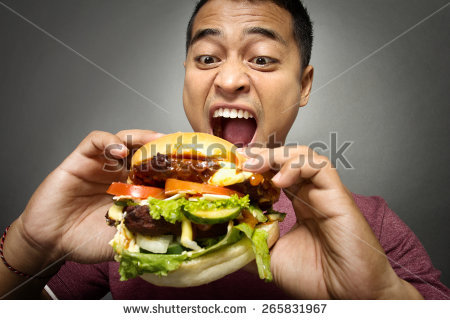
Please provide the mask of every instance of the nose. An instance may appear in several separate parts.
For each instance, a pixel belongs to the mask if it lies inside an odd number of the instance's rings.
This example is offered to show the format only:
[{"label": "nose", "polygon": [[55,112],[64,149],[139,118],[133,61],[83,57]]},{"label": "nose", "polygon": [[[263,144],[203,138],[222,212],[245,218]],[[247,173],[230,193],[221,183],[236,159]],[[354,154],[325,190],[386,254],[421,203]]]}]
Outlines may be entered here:
[{"label": "nose", "polygon": [[250,85],[250,80],[247,73],[246,74],[246,69],[242,62],[234,60],[226,60],[219,68],[219,70],[214,82],[215,87],[224,94],[232,95],[241,93],[245,93],[249,91]]}]

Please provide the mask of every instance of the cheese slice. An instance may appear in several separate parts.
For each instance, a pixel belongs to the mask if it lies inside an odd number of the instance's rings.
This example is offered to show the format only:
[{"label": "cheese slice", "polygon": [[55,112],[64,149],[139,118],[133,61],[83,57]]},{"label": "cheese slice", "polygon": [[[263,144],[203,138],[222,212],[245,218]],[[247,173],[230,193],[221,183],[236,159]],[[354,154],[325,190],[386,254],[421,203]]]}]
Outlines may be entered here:
[{"label": "cheese slice", "polygon": [[243,171],[238,171],[234,168],[226,168],[224,167],[215,172],[213,176],[208,180],[208,184],[219,186],[227,186],[232,185],[243,182],[251,177],[254,173]]},{"label": "cheese slice", "polygon": [[120,221],[123,219],[123,206],[118,206],[120,205],[113,204],[110,208],[108,212],[108,217],[113,220]]},{"label": "cheese slice", "polygon": [[193,235],[192,224],[190,220],[183,216],[182,219],[181,226],[182,230],[180,242],[184,247],[189,248],[193,250],[201,250],[201,248],[193,239]]}]

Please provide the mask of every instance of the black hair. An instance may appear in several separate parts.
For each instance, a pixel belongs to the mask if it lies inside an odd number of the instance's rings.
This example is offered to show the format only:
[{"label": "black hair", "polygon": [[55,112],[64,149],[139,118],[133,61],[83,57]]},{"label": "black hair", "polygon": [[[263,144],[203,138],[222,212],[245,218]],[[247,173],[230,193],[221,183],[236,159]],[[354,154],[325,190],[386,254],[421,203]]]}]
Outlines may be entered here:
[{"label": "black hair", "polygon": [[[248,0],[251,1],[269,1],[286,10],[292,15],[294,36],[301,55],[302,69],[304,69],[309,63],[311,56],[313,37],[313,32],[312,23],[309,15],[301,0]],[[186,34],[186,55],[191,44],[193,24],[196,16],[199,11],[209,0],[200,0],[197,4],[189,21]]]}]

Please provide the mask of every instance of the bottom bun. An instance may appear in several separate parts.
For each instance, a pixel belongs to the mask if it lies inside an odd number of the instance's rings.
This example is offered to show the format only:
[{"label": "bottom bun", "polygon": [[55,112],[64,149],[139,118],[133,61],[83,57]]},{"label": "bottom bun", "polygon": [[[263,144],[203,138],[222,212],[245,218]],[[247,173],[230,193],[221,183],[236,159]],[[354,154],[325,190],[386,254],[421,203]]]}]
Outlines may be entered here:
[{"label": "bottom bun", "polygon": [[[154,274],[148,273],[139,276],[148,282],[158,286],[177,287],[190,287],[203,285],[219,279],[240,269],[255,259],[251,242],[246,236],[238,242],[223,249],[199,257],[195,259],[183,262],[177,270],[169,272],[167,276],[158,276]],[[262,225],[257,227],[268,231],[268,244],[269,248],[275,243],[279,236],[279,229],[278,222],[276,221],[271,223]]]}]

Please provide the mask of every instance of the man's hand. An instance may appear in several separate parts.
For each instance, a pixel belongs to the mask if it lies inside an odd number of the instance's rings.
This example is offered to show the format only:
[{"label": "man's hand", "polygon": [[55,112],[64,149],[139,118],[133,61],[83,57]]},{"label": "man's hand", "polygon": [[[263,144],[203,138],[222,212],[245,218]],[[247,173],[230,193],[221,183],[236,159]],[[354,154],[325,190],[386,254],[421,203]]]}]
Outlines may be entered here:
[{"label": "man's hand", "polygon": [[[105,219],[105,215],[112,203],[111,196],[105,193],[109,185],[115,181],[126,181],[127,173],[126,167],[119,163],[129,155],[129,149],[136,148],[161,136],[161,134],[145,130],[129,130],[120,132],[115,135],[110,133],[97,131],[90,133],[70,155],[46,178],[33,195],[22,215],[14,223],[6,243],[7,249],[5,255],[8,261],[18,269],[37,271],[37,267],[46,265],[61,258],[84,263],[94,263],[113,259],[113,250],[108,244],[115,232],[114,228],[107,226]],[[21,254],[36,257],[36,267],[30,266],[30,260],[25,266],[21,259]],[[17,252],[19,240],[22,250]],[[119,165],[113,171],[113,164]],[[10,252],[14,246],[16,252]]]},{"label": "man's hand", "polygon": [[256,172],[264,172],[270,169],[280,170],[272,179],[273,183],[283,189],[292,202],[297,218],[297,224],[275,244],[271,252],[271,267],[276,284],[295,298],[308,299],[327,299],[331,298],[352,299],[359,298],[363,299],[390,298],[398,299],[407,298],[421,298],[420,294],[408,283],[398,278],[388,261],[382,248],[364,217],[354,202],[351,194],[343,184],[329,159],[304,146],[282,147],[274,149],[258,148],[247,148],[244,154],[251,158],[243,165],[246,170]]}]

